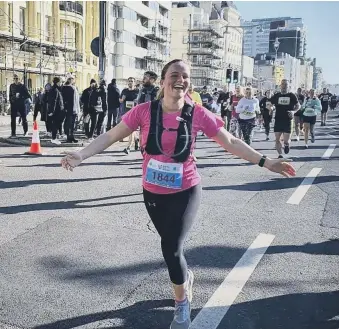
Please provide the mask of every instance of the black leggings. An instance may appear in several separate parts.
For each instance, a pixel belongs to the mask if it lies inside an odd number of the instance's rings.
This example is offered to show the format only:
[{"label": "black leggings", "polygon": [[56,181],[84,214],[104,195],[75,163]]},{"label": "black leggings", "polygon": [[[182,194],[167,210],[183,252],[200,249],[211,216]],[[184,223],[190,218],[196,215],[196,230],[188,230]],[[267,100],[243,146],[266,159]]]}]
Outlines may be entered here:
[{"label": "black leggings", "polygon": [[161,245],[163,256],[167,265],[171,282],[177,285],[181,285],[187,280],[187,264],[183,252],[183,246],[188,233],[192,226],[200,205],[202,188],[200,184],[187,190],[172,194],[154,194],[144,189],[143,192],[145,206],[152,221],[161,238]]},{"label": "black leggings", "polygon": [[240,119],[238,120],[240,128],[241,129],[244,141],[249,145],[251,144],[251,142],[253,135],[253,130],[255,126],[255,118],[251,119],[246,119],[248,120]]}]

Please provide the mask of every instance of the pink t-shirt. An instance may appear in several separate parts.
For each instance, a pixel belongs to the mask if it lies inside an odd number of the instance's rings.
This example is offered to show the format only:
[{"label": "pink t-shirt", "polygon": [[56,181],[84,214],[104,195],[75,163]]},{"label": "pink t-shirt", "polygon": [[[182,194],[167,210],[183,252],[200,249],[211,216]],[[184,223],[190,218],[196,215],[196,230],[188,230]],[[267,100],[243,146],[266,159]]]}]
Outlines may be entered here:
[{"label": "pink t-shirt", "polygon": [[[146,190],[156,194],[169,194],[179,192],[190,188],[200,183],[201,178],[197,171],[197,167],[191,155],[188,158],[183,164],[183,172],[181,188],[176,189],[160,186],[147,182],[145,178],[148,164],[151,159],[159,161],[163,163],[176,163],[173,159],[164,155],[150,155],[144,152],[143,171],[143,186]],[[199,130],[209,137],[214,137],[224,125],[223,120],[200,105],[195,105],[192,126],[192,151],[195,145],[195,140]],[[123,116],[122,120],[130,129],[134,131],[141,127],[141,137],[142,147],[145,148],[150,127],[150,120],[151,116],[150,101],[136,106]],[[170,155],[174,153],[177,136],[177,131],[164,131],[162,135],[161,145],[164,152]],[[164,128],[169,128],[178,129],[179,123],[176,119],[177,116],[181,116],[181,111],[173,113],[167,113],[163,112],[163,124]]]}]

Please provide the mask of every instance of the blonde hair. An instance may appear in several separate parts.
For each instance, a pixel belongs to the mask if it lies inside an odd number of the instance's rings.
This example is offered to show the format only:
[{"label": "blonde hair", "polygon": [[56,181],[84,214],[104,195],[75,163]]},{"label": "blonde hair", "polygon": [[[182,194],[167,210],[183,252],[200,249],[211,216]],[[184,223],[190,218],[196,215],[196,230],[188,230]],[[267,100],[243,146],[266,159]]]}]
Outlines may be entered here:
[{"label": "blonde hair", "polygon": [[164,96],[164,90],[162,86],[158,91],[157,96],[156,94],[156,99],[159,100],[163,98]]}]

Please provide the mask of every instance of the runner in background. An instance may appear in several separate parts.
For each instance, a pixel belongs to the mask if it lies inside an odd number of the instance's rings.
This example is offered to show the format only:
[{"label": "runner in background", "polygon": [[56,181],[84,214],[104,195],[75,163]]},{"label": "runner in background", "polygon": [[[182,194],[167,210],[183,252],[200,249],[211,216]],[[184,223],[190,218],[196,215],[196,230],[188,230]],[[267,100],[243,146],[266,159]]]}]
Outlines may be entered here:
[{"label": "runner in background", "polygon": [[323,89],[323,93],[320,94],[319,97],[322,106],[321,117],[321,126],[326,126],[327,116],[328,109],[329,107],[329,103],[332,96],[328,89],[324,88]]},{"label": "runner in background", "polygon": [[[304,131],[303,130],[303,125],[302,118],[303,118],[301,109],[299,109],[294,115],[294,125],[296,137],[296,141],[299,141],[300,139],[300,132]],[[301,88],[298,88],[297,93],[297,98],[299,102],[300,105],[303,105],[305,100],[305,96],[303,95],[302,90]]]}]

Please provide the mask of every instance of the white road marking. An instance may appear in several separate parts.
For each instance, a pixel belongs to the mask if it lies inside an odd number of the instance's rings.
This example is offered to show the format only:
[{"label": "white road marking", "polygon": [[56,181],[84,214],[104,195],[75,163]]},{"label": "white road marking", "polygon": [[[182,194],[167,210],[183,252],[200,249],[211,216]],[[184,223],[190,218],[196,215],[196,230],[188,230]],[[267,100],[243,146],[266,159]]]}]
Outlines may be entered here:
[{"label": "white road marking", "polygon": [[313,168],[298,187],[288,200],[287,203],[290,204],[298,205],[306,194],[309,189],[317,176],[323,168]]},{"label": "white road marking", "polygon": [[336,144],[330,144],[328,148],[324,153],[322,157],[322,159],[329,159],[331,156],[336,147]]},{"label": "white road marking", "polygon": [[243,288],[268,248],[271,244],[275,237],[274,235],[260,233],[241,258],[209,300],[195,318],[190,327],[190,329],[216,329]]}]

